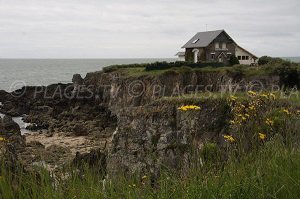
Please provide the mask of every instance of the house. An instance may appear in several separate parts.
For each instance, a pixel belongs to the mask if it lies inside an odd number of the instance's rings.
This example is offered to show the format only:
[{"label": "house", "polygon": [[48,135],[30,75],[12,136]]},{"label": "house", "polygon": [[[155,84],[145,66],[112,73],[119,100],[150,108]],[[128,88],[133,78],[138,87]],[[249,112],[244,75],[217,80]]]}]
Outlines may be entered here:
[{"label": "house", "polygon": [[222,62],[228,65],[229,60],[232,55],[237,57],[241,64],[250,65],[254,65],[257,63],[258,57],[241,47],[227,34],[225,30],[217,30],[215,31],[199,32],[186,43],[182,48],[186,49],[185,50],[185,61],[194,62],[194,63],[203,62]]},{"label": "house", "polygon": [[185,61],[185,52],[178,52],[175,56],[176,56],[179,58],[176,60],[181,61]]}]

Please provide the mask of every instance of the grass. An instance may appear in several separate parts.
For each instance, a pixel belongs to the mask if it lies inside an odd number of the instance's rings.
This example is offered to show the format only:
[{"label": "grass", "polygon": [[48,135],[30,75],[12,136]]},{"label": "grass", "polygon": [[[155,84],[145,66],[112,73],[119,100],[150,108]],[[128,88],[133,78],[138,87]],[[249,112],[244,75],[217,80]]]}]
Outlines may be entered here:
[{"label": "grass", "polygon": [[146,72],[145,67],[132,67],[122,68],[118,69],[119,72],[126,77],[136,77],[140,76],[149,75],[154,76],[161,75],[169,71],[174,71],[178,73],[189,72],[216,72],[226,74],[233,76],[236,75],[240,75],[246,77],[261,76],[265,76],[274,75],[274,70],[271,68],[266,66],[258,67],[252,67],[241,65],[237,65],[232,67],[228,66],[220,67],[211,67],[209,66],[201,68],[193,68],[185,66],[180,67],[176,67],[168,69],[162,69],[147,71]]},{"label": "grass", "polygon": [[[184,94],[177,96],[169,96],[160,98],[156,100],[156,102],[163,103],[171,103],[175,104],[182,103],[193,103],[204,102],[211,99],[214,100],[221,100],[221,99],[225,100],[229,98],[231,96],[235,96],[239,98],[241,100],[248,100],[249,96],[247,92],[233,92],[225,91],[223,92],[200,92],[192,94]],[[274,93],[278,102],[282,103],[283,104],[290,104],[290,105],[295,107],[300,106],[300,92],[298,91],[284,92],[286,91],[276,91]],[[268,93],[266,92],[265,92],[258,93],[262,95]]]},{"label": "grass", "polygon": [[212,67],[194,68],[184,66],[182,67],[176,67],[169,69],[160,70],[156,70],[146,71],[144,67],[136,68],[122,68],[118,69],[119,72],[126,77],[135,77],[142,76],[146,75],[155,76],[161,75],[167,72],[175,72],[179,74],[180,73],[196,71],[197,72],[221,72],[225,73],[231,68],[229,67],[217,67],[219,68]]},{"label": "grass", "polygon": [[[299,126],[300,116],[294,107],[277,107],[279,102],[279,95],[275,95],[277,99],[264,97],[259,95],[251,99],[244,93],[236,93],[236,98],[226,95],[230,99],[224,100],[228,105],[232,115],[230,120],[235,122],[229,126],[228,131],[221,133],[229,134],[234,138],[234,142],[224,142],[223,145],[212,140],[203,144],[201,150],[191,151],[193,155],[183,172],[173,171],[162,166],[160,175],[153,184],[150,174],[144,177],[126,174],[117,174],[104,182],[101,175],[93,169],[85,168],[82,173],[70,167],[60,173],[56,173],[55,178],[43,169],[31,174],[18,168],[13,172],[4,166],[0,166],[0,198],[7,198],[126,198],[144,198],[148,199],[163,198],[236,198],[250,199],[255,198],[299,198],[300,192],[300,169]],[[266,139],[259,140],[258,132],[266,133]],[[272,126],[265,122],[267,118],[273,121]],[[282,110],[288,108],[288,113]],[[254,110],[249,108],[255,106]],[[219,93],[216,97],[221,97]],[[193,118],[193,114],[188,113]]]},{"label": "grass", "polygon": [[17,179],[13,179],[9,172],[3,173],[0,179],[0,190],[1,198],[103,198],[250,198],[297,198],[300,194],[300,154],[298,150],[291,150],[284,146],[281,139],[279,137],[268,142],[258,150],[244,155],[240,159],[236,159],[233,155],[227,162],[222,165],[209,164],[193,168],[189,172],[186,176],[179,176],[169,171],[163,171],[161,177],[159,178],[157,187],[152,187],[147,179],[143,182],[138,178],[126,178],[120,175],[117,179],[107,183],[103,187],[103,180],[95,175],[92,171],[86,170],[83,177],[73,172],[70,177],[55,184],[51,177],[46,173],[41,171],[39,177],[27,174],[21,172],[17,173]]}]

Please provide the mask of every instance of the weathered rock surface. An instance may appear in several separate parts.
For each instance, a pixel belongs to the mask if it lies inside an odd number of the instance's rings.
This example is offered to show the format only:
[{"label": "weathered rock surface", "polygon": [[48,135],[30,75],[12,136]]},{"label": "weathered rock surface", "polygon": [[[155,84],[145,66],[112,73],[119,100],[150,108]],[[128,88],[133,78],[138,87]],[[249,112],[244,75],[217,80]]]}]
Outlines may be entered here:
[{"label": "weathered rock surface", "polygon": [[214,141],[218,142],[221,134],[225,132],[228,122],[224,117],[226,117],[226,104],[224,101],[215,100],[211,101],[206,101],[205,104],[197,104],[203,107],[201,111],[183,112],[177,110],[178,105],[170,103],[154,104],[141,107],[123,108],[118,115],[118,129],[114,134],[108,155],[108,172],[112,174],[119,171],[133,173],[146,173],[150,170],[154,176],[158,175],[161,167],[166,167],[170,169],[180,170],[188,167],[191,156],[191,152],[201,148],[202,144],[208,141]]},{"label": "weathered rock surface", "polygon": [[11,117],[5,115],[2,119],[0,116],[0,138],[1,136],[0,145],[0,159],[1,163],[3,161],[6,168],[6,169],[10,169],[12,172],[16,170],[18,165],[19,159],[19,153],[23,151],[25,147],[25,140],[23,136],[21,136],[20,127],[13,121]]},{"label": "weathered rock surface", "polygon": [[[178,170],[188,167],[191,150],[200,148],[205,140],[212,140],[219,141],[219,136],[227,130],[226,109],[224,101],[208,100],[200,104],[203,110],[196,112],[181,112],[176,109],[182,103],[195,103],[179,101],[177,102],[157,100],[163,97],[178,96],[196,92],[233,90],[239,84],[241,91],[248,86],[252,86],[253,80],[259,80],[264,88],[279,82],[278,77],[244,78],[219,72],[188,71],[181,73],[170,71],[155,76],[147,75],[136,77],[125,77],[120,73],[116,72],[106,73],[101,71],[93,73],[88,73],[84,79],[78,74],[74,75],[72,84],[56,84],[45,87],[25,87],[12,93],[0,92],[0,100],[3,104],[0,111],[12,116],[25,115],[25,122],[35,124],[28,128],[35,130],[45,129],[47,133],[44,137],[55,138],[57,134],[62,134],[65,140],[66,136],[75,137],[82,136],[88,138],[92,143],[83,146],[93,152],[82,152],[79,148],[68,148],[65,143],[55,143],[51,144],[30,142],[21,155],[27,164],[43,165],[58,162],[63,165],[63,160],[75,158],[76,164],[83,161],[93,164],[97,162],[98,154],[101,159],[101,165],[106,165],[107,173],[113,174],[119,171],[131,173],[145,173],[150,171],[154,177],[158,175],[162,165]],[[16,130],[14,125],[6,124],[5,129]],[[103,157],[102,152],[107,151],[107,156]],[[36,151],[42,151],[41,156]],[[99,153],[94,150],[102,149]],[[74,150],[78,150],[77,156]],[[256,85],[256,89],[261,88]]]}]

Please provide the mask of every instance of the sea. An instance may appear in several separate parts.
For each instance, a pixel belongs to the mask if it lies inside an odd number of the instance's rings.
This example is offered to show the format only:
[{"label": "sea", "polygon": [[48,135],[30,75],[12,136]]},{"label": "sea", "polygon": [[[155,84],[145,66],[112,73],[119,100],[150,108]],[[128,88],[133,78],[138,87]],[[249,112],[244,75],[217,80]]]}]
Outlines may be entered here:
[{"label": "sea", "polygon": [[0,59],[0,90],[5,90],[10,92],[23,87],[24,86],[45,86],[56,83],[70,83],[74,74],[80,74],[84,78],[87,73],[91,72],[100,71],[103,67],[113,65],[122,64],[148,63],[165,61],[169,62],[176,61],[176,59],[168,58],[148,58],[146,59]]}]

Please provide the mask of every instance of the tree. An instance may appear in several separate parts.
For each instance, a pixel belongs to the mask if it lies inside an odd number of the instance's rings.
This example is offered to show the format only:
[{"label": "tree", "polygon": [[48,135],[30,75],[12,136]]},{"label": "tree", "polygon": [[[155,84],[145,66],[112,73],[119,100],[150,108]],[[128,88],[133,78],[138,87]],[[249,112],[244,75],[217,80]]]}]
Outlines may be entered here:
[{"label": "tree", "polygon": [[268,56],[261,56],[263,57],[259,58],[258,63],[259,65],[263,65],[267,64],[273,60],[273,58]]},{"label": "tree", "polygon": [[230,58],[229,63],[231,66],[235,65],[240,64],[239,60],[238,59],[235,55],[231,55]]}]

